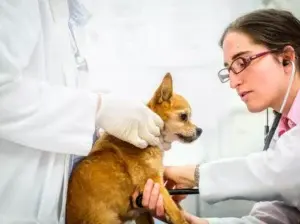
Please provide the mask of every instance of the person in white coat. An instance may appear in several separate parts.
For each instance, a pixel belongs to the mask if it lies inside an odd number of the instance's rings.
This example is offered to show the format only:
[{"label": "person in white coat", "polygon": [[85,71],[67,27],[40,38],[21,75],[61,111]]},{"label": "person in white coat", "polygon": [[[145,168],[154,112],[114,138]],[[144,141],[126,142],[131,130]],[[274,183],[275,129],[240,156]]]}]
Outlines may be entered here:
[{"label": "person in white coat", "polygon": [[140,148],[145,148],[148,144],[155,145],[160,145],[159,136],[163,124],[162,120],[142,103],[110,94],[104,95],[93,93],[87,90],[78,88],[78,73],[74,61],[68,27],[68,9],[67,0],[62,1],[50,0],[2,0],[0,6],[0,132],[0,224],[64,224],[66,194],[71,154],[81,156],[87,155],[91,148],[95,129],[101,128],[121,139],[131,143]]},{"label": "person in white coat", "polygon": [[[235,89],[250,112],[255,113],[270,108],[282,114],[280,122],[270,146],[267,150],[262,150],[244,157],[236,158],[228,158],[196,165],[166,167],[164,172],[166,179],[178,188],[186,187],[190,188],[198,186],[201,198],[209,203],[214,203],[230,199],[243,199],[257,201],[250,214],[241,218],[199,218],[185,212],[186,219],[192,224],[293,224],[300,223],[300,96],[300,22],[292,13],[283,10],[267,9],[261,9],[246,14],[233,21],[225,30],[220,41],[220,45],[223,51],[225,68],[217,74],[222,82],[230,81],[230,88]],[[145,186],[142,203],[143,207],[150,209],[158,217],[164,217],[163,201],[159,193],[159,185],[149,180]],[[181,201],[182,197],[175,199]]]}]

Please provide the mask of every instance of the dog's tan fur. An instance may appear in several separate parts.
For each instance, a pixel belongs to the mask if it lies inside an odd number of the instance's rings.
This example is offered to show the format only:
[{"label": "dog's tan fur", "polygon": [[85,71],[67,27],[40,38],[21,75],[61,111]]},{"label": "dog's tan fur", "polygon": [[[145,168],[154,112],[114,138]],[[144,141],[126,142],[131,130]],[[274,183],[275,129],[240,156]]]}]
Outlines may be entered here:
[{"label": "dog's tan fur", "polygon": [[[135,219],[138,224],[154,223],[152,217],[147,212],[132,208],[130,204],[130,197],[136,189],[143,191],[146,182],[149,177],[161,185],[160,192],[163,197],[165,210],[171,222],[175,224],[187,224],[180,210],[174,202],[168,192],[163,183],[163,163],[162,165],[163,152],[160,148],[150,146],[145,149],[139,149],[106,133],[95,143],[92,152],[78,164],[74,169],[69,182],[67,202],[67,209],[66,224],[119,224],[129,220]],[[165,76],[161,84],[148,104],[148,107],[159,115],[163,120],[165,124],[163,134],[166,141],[185,140],[185,142],[192,142],[198,138],[197,127],[190,121],[191,111],[190,104],[180,95],[173,93],[173,85],[171,76],[168,72]]]}]

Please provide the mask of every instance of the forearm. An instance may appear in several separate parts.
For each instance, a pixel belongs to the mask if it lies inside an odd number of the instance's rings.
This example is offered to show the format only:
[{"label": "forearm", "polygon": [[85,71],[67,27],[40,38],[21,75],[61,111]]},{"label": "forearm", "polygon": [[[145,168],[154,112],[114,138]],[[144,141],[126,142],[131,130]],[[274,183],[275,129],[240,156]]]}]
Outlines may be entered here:
[{"label": "forearm", "polygon": [[[98,95],[82,90],[69,88],[64,86],[55,86],[43,81],[49,76],[49,78],[54,77],[63,80],[63,74],[55,74],[61,70],[54,71],[42,63],[48,63],[48,58],[44,58],[38,47],[41,43],[43,36],[43,32],[40,21],[40,11],[39,2],[35,0],[26,0],[22,1],[12,0],[4,0],[4,4],[0,4],[0,11],[6,11],[10,13],[0,13],[1,26],[0,41],[0,138],[38,150],[51,151],[61,153],[84,155],[88,153],[92,145],[92,138],[95,127],[95,119],[98,100]],[[29,15],[27,9],[28,5],[32,6]]]},{"label": "forearm", "polygon": [[250,154],[246,157],[224,159],[207,163],[200,166],[200,183],[199,188],[202,199],[210,203],[231,199],[241,199],[255,201],[283,201],[287,204],[295,206],[299,206],[299,196],[300,180],[299,173],[300,165],[299,161],[300,157],[299,146],[299,141],[300,127],[296,126],[291,130],[292,134],[281,137],[276,143],[275,148],[255,153]]},{"label": "forearm", "polygon": [[170,169],[166,169],[166,172],[165,174],[166,176],[175,177],[179,179],[173,180],[177,183],[179,183],[186,186],[194,187],[198,185],[195,180],[195,173],[196,165],[187,165],[183,166],[173,166],[168,168]]},{"label": "forearm", "polygon": [[96,110],[98,102],[98,95],[81,90],[71,89],[61,86],[52,86],[33,79],[23,77],[14,81],[7,82],[3,87],[0,85],[0,117],[0,138],[33,148],[40,150],[81,155],[86,155],[91,148],[93,135],[95,128]]}]

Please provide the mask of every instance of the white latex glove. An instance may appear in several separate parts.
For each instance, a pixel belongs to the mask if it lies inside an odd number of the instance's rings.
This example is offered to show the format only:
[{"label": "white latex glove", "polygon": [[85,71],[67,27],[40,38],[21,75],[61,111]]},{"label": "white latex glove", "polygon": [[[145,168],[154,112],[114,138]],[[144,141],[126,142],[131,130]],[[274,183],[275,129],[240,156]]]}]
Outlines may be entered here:
[{"label": "white latex glove", "polygon": [[124,98],[110,94],[105,94],[100,96],[100,101],[96,117],[96,124],[97,128],[101,128],[110,134],[122,140],[130,143],[140,148],[145,148],[149,145],[156,146],[160,146],[160,142],[159,138],[161,129],[162,129],[164,124],[161,118],[155,113],[150,110],[146,105],[141,102],[136,101],[131,99]]}]

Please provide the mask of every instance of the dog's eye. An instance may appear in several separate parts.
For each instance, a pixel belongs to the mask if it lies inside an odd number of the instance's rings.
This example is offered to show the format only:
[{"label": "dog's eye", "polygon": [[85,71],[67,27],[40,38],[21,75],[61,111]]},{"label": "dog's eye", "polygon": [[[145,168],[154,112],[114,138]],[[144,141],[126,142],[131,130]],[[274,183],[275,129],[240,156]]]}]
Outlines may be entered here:
[{"label": "dog's eye", "polygon": [[188,120],[188,115],[185,113],[181,114],[180,115],[181,120],[186,121]]}]

